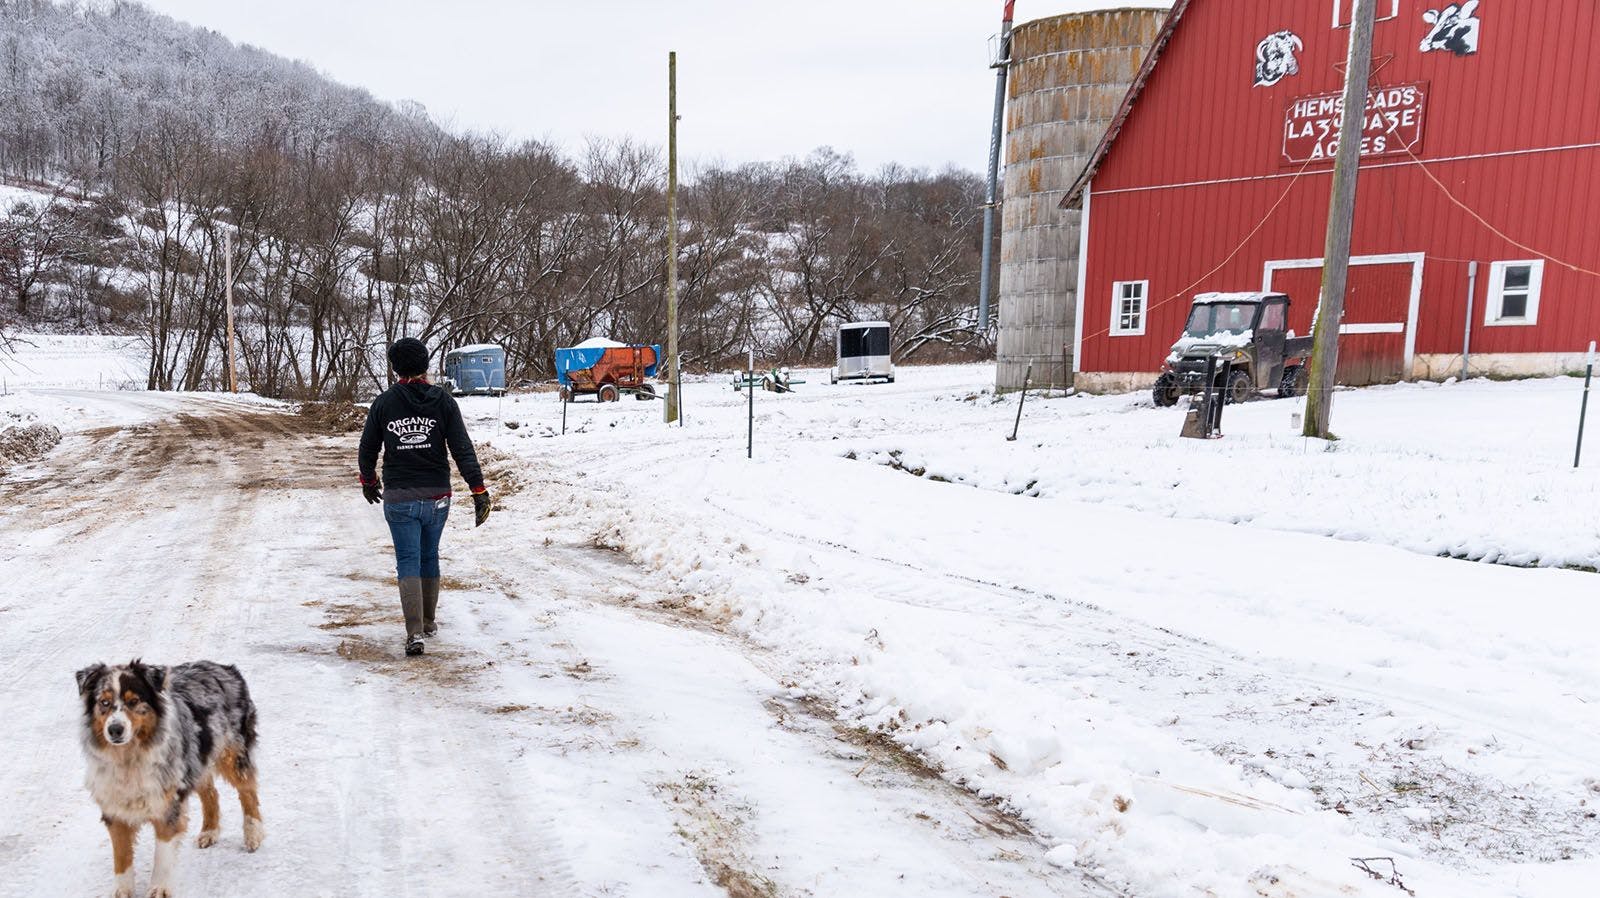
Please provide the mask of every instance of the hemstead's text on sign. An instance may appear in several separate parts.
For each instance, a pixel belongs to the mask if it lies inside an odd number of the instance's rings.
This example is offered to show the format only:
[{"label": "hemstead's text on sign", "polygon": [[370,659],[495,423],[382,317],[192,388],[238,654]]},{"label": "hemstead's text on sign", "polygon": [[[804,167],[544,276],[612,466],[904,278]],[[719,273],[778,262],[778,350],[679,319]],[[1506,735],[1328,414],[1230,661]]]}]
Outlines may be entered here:
[{"label": "hemstead's text on sign", "polygon": [[[1369,93],[1361,150],[1361,156],[1386,156],[1418,152],[1422,141],[1428,85],[1419,83],[1374,89]],[[1286,113],[1284,155],[1286,163],[1297,164],[1333,158],[1338,150],[1343,109],[1342,94],[1332,93],[1293,100]]]}]

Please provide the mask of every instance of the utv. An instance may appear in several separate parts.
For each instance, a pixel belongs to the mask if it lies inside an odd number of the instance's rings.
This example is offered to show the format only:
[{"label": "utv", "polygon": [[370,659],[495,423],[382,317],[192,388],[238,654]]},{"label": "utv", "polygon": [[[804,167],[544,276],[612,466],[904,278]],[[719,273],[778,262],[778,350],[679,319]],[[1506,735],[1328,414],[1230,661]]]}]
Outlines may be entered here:
[{"label": "utv", "polygon": [[1262,391],[1275,388],[1279,397],[1293,397],[1304,392],[1307,376],[1306,364],[1311,353],[1312,337],[1297,337],[1286,331],[1290,299],[1282,293],[1209,293],[1196,296],[1182,337],[1174,344],[1153,390],[1154,403],[1161,408],[1175,405],[1181,397],[1203,391],[1208,358],[1231,362],[1226,383],[1220,382],[1222,367],[1218,365],[1216,386],[1229,404],[1243,402]]}]

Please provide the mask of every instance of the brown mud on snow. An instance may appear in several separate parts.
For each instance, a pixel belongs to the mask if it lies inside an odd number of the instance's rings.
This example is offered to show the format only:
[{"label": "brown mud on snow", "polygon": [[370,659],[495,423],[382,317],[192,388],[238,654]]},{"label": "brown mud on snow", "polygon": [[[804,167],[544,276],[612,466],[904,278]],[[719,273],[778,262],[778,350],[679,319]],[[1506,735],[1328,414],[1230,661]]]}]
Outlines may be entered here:
[{"label": "brown mud on snow", "polygon": [[430,640],[426,652],[419,656],[405,656],[403,648],[403,630],[396,613],[396,621],[382,629],[390,635],[379,636],[353,632],[344,634],[330,652],[327,646],[309,646],[304,650],[313,654],[330,654],[341,659],[357,663],[377,673],[415,683],[450,686],[469,685],[488,669],[487,665],[441,643],[438,639]]},{"label": "brown mud on snow", "polygon": [[41,423],[7,426],[0,430],[0,476],[13,466],[33,461],[43,456],[60,443],[62,436],[59,430],[53,426]]},{"label": "brown mud on snow", "polygon": [[744,828],[753,811],[726,796],[715,779],[704,772],[688,772],[679,780],[664,782],[657,786],[657,793],[668,805],[674,816],[676,832],[689,846],[712,881],[732,898],[777,898],[786,893],[771,879],[755,869],[744,843]]},{"label": "brown mud on snow", "polygon": [[348,401],[303,402],[296,408],[296,417],[306,432],[336,435],[357,432],[363,430],[367,412],[365,408]]}]

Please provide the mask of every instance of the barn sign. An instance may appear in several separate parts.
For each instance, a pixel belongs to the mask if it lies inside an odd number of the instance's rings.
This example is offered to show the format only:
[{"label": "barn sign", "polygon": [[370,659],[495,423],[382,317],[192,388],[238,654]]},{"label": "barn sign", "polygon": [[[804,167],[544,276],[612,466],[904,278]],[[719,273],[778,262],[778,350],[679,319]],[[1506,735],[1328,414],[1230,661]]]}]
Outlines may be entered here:
[{"label": "barn sign", "polygon": [[[1361,155],[1366,158],[1399,155],[1420,150],[1426,110],[1427,88],[1425,82],[1376,88],[1369,92],[1365,125],[1363,129]],[[1333,159],[1338,150],[1343,108],[1342,92],[1294,99],[1287,108],[1283,150],[1286,163],[1297,164]]]}]

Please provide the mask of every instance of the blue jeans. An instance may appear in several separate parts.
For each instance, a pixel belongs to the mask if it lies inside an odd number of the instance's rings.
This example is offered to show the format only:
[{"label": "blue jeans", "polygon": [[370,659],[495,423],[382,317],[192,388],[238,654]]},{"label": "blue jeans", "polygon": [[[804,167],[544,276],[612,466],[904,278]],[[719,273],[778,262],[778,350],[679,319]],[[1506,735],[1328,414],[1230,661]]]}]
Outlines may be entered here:
[{"label": "blue jeans", "polygon": [[440,576],[438,549],[449,511],[450,499],[439,499],[384,503],[384,517],[391,531],[395,551],[397,575],[403,579],[409,577],[436,578]]}]

